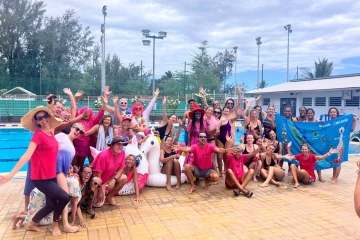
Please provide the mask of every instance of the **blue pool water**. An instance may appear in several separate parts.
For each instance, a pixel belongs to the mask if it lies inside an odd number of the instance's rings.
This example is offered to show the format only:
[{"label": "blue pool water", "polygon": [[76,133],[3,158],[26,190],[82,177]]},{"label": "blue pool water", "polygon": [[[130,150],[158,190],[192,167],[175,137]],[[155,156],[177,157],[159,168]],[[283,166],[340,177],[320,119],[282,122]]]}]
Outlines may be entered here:
[{"label": "blue pool water", "polygon": [[[0,129],[0,172],[8,172],[14,167],[16,163],[19,159],[25,152],[30,142],[31,138],[33,134],[29,131],[21,128],[9,128],[7,129]],[[235,142],[239,143],[240,139],[243,135],[243,127],[236,127],[236,133]],[[358,145],[350,144],[349,149],[349,154],[354,154]],[[179,142],[184,142],[184,129],[182,131],[179,138]],[[21,171],[27,171],[27,164],[20,170]]]}]

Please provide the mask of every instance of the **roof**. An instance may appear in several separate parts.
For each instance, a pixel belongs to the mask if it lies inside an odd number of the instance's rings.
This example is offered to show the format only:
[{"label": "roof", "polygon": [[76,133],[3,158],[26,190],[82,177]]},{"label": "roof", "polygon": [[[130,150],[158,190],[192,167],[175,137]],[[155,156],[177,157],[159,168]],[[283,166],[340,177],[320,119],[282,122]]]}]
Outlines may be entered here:
[{"label": "roof", "polygon": [[279,92],[293,92],[322,91],[338,90],[349,89],[360,89],[360,75],[344,75],[342,76],[334,76],[330,78],[308,79],[303,79],[276,85],[261,89],[245,92],[248,94],[257,94]]},{"label": "roof", "polygon": [[5,95],[24,95],[35,96],[37,95],[21,87],[16,87],[2,94]]}]

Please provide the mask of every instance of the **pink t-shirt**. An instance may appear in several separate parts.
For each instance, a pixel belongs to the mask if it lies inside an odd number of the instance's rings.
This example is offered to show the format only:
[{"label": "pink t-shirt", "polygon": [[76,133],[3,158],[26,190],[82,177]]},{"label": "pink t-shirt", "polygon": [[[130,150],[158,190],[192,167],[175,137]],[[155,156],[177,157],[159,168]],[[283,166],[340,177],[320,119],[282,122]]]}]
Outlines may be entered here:
[{"label": "pink t-shirt", "polygon": [[236,157],[232,154],[227,154],[227,167],[232,170],[234,174],[237,179],[241,179],[244,175],[244,167],[243,169],[244,163],[249,161],[248,154],[243,154],[237,159],[234,158]]},{"label": "pink t-shirt", "polygon": [[37,147],[31,157],[31,173],[30,178],[33,180],[42,180],[51,179],[56,177],[56,160],[58,152],[58,143],[52,132],[50,136],[39,129],[34,134],[31,141],[37,144]]},{"label": "pink t-shirt", "polygon": [[96,172],[102,173],[101,174],[102,183],[105,184],[113,176],[115,172],[121,169],[125,168],[125,151],[121,151],[120,155],[114,156],[111,151],[111,147],[107,149],[102,151],[95,159],[92,163],[93,169]]},{"label": "pink t-shirt", "polygon": [[299,161],[300,165],[300,168],[306,170],[315,182],[316,178],[315,173],[314,174],[316,159],[316,155],[314,154],[308,154],[310,155],[306,158],[304,158],[303,154],[297,154],[296,156],[295,154],[295,159]]},{"label": "pink t-shirt", "polygon": [[192,152],[194,156],[193,165],[200,169],[204,170],[213,168],[212,167],[212,153],[214,153],[216,148],[216,146],[215,145],[206,143],[204,147],[202,148],[201,148],[199,143],[191,146],[191,152]]},{"label": "pink t-shirt", "polygon": [[[191,134],[191,139],[189,144],[191,145],[199,143],[198,142],[198,134],[200,131],[200,123],[195,122],[195,129]],[[192,128],[192,123],[191,121],[188,125],[187,130],[190,136],[190,132]],[[203,129],[206,133],[207,127],[207,123],[204,119],[203,121]]]}]

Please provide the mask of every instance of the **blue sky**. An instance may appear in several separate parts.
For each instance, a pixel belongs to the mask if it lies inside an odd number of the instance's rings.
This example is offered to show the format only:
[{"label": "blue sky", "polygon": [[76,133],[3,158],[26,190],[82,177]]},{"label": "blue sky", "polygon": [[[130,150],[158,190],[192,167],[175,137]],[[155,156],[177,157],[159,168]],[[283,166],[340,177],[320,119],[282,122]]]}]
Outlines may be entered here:
[{"label": "blue sky", "polygon": [[197,49],[201,41],[205,40],[209,41],[209,53],[213,56],[218,52],[238,45],[237,79],[246,83],[250,89],[255,87],[257,71],[257,47],[255,37],[261,37],[262,43],[260,47],[260,66],[264,63],[264,79],[271,85],[282,83],[286,80],[287,32],[283,26],[291,23],[293,31],[290,35],[290,69],[289,78],[294,79],[296,72],[296,65],[300,68],[313,68],[315,60],[319,58],[327,58],[335,64],[333,74],[347,74],[360,72],[360,1],[352,0],[301,0],[224,0],[220,1],[196,0],[179,0],[175,1],[161,0],[110,0],[106,1],[88,0],[44,0],[46,4],[46,16],[59,16],[67,9],[71,8],[76,11],[83,26],[89,26],[97,42],[100,38],[100,25],[103,20],[101,9],[104,4],[108,6],[108,15],[106,19],[106,47],[107,53],[118,55],[124,65],[134,62],[140,64],[141,59],[147,71],[152,69],[152,47],[146,47],[142,45],[141,29],[149,29],[156,33],[160,31],[168,31],[168,38],[156,42],[156,76],[160,76],[166,71],[183,71],[185,62],[190,63],[192,55]]}]

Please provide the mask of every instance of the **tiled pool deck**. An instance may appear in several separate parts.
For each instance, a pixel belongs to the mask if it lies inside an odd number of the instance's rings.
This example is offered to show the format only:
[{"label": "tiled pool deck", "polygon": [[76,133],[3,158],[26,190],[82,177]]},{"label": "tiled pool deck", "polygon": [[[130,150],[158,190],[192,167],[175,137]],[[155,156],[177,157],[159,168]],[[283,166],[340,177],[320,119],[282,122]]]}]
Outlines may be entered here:
[{"label": "tiled pool deck", "polygon": [[[297,190],[286,183],[287,176],[281,189],[274,186],[259,188],[256,183],[251,182],[248,188],[255,193],[252,198],[248,199],[243,196],[233,197],[232,191],[225,189],[223,179],[218,186],[211,186],[209,191],[205,191],[201,186],[191,195],[187,195],[188,185],[183,185],[181,190],[169,192],[164,188],[155,188],[147,187],[142,191],[143,203],[133,202],[134,196],[116,197],[121,207],[113,207],[107,206],[96,210],[99,216],[96,220],[87,219],[89,227],[77,233],[67,234],[63,233],[61,237],[52,237],[50,232],[42,233],[29,232],[22,229],[13,230],[10,226],[12,215],[23,208],[23,190],[24,180],[14,180],[6,185],[0,187],[0,239],[8,240],[29,239],[99,239],[103,240],[112,239],[360,239],[360,220],[355,213],[353,196],[356,177],[356,162],[360,158],[351,158],[349,162],[344,164],[340,177],[340,182],[335,185],[317,182],[310,186],[302,186]],[[322,171],[326,180],[331,178],[332,170]]]}]

